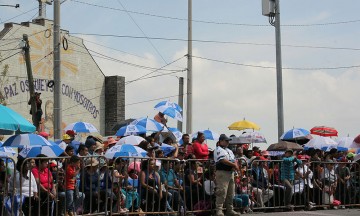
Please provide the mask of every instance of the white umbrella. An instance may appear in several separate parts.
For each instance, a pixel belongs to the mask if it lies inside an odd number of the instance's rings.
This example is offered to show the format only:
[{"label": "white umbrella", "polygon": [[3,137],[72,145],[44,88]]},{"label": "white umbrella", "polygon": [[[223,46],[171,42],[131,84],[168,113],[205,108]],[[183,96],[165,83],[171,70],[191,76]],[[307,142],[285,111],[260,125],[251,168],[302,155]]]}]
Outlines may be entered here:
[{"label": "white umbrella", "polygon": [[328,137],[318,136],[314,136],[309,142],[304,145],[304,147],[318,149],[327,150],[325,149],[337,148],[337,143],[335,141]]},{"label": "white umbrella", "polygon": [[142,141],[146,140],[145,139],[139,136],[131,135],[129,136],[127,136],[120,139],[116,144],[117,145],[128,144],[135,145],[139,145]]}]

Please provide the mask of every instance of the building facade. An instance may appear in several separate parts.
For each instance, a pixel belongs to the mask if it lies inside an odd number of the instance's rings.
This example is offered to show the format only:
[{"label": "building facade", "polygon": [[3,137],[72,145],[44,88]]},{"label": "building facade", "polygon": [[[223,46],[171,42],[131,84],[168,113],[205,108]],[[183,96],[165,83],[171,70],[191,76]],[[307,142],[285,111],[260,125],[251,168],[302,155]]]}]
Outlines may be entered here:
[{"label": "building facade", "polygon": [[[78,37],[70,36],[67,31],[61,30],[61,85],[62,107],[62,127],[74,122],[83,121],[91,123],[99,130],[101,135],[111,135],[115,132],[111,130],[113,125],[125,118],[125,78],[116,76],[106,77],[98,66],[93,58],[83,43],[82,39]],[[13,23],[6,23],[3,30],[0,33],[1,53],[0,74],[0,101],[24,116],[31,122],[30,107],[28,103],[30,97],[29,90],[29,86],[24,56],[21,50],[21,40],[24,34],[28,34],[30,46],[30,55],[34,80],[35,91],[41,93],[43,115],[40,127],[42,131],[47,131],[52,137],[53,133],[54,114],[53,116],[54,100],[53,88],[51,85],[53,78],[53,22],[45,19],[36,19],[31,22],[27,22],[19,24]]]}]

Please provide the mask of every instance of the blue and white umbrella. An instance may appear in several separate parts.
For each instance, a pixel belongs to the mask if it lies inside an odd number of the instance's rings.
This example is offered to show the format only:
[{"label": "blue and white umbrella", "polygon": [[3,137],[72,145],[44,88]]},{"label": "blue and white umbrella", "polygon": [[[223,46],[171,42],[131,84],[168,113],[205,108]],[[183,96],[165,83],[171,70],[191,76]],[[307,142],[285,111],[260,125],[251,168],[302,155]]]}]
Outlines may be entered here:
[{"label": "blue and white umbrella", "polygon": [[177,120],[182,121],[183,119],[182,114],[181,116],[182,109],[178,104],[168,101],[161,101],[163,102],[159,102],[154,108],[164,114],[172,118]]},{"label": "blue and white umbrella", "polygon": [[213,131],[209,130],[201,130],[197,132],[192,135],[192,138],[196,138],[198,134],[198,132],[200,132],[204,134],[205,138],[205,139],[210,140],[218,140],[220,135],[217,133]]},{"label": "blue and white umbrella", "polygon": [[337,147],[338,151],[346,151],[350,148],[351,148],[352,145],[354,140],[354,137],[342,137],[340,138],[339,138],[335,141],[339,144],[338,145]]},{"label": "blue and white umbrella", "polygon": [[305,149],[307,149],[311,148],[324,150],[324,151],[328,149],[337,148],[337,144],[335,141],[328,137],[318,136],[313,136],[313,139],[312,139],[307,143],[304,145]]},{"label": "blue and white umbrella", "polygon": [[147,153],[146,151],[139,147],[129,144],[124,144],[122,145],[116,145],[112,147],[106,151],[105,156],[106,158],[111,159],[119,157],[145,157]]},{"label": "blue and white umbrella", "polygon": [[18,135],[14,135],[7,139],[2,146],[3,147],[7,146],[10,147],[15,147],[34,146],[40,146],[38,145],[47,146],[51,146],[52,144],[47,140],[41,136],[40,136],[36,134],[22,134]]},{"label": "blue and white umbrella", "polygon": [[120,139],[116,144],[117,145],[129,144],[134,145],[139,145],[142,141],[146,140],[145,139],[139,136],[131,135],[129,136],[127,136]]},{"label": "blue and white umbrella", "polygon": [[43,154],[47,156],[48,157],[57,157],[63,153],[65,151],[58,146],[59,145],[43,146],[39,145],[37,146],[26,146],[20,151],[19,155],[25,158],[31,157],[35,157],[40,154]]},{"label": "blue and white umbrella", "polygon": [[118,136],[125,136],[134,135],[145,134],[147,129],[142,126],[138,125],[127,125],[122,127],[117,131],[115,135]]},{"label": "blue and white umbrella", "polygon": [[310,134],[310,131],[307,130],[302,128],[296,128],[289,130],[284,133],[280,138],[282,140],[293,140],[293,139],[305,137]]},{"label": "blue and white umbrella", "polygon": [[9,157],[11,157],[17,154],[17,153],[13,148],[9,147],[0,147],[0,153],[5,153],[1,155],[11,156]]},{"label": "blue and white umbrella", "polygon": [[93,125],[91,123],[83,122],[77,122],[70,124],[64,128],[65,131],[70,130],[72,130],[76,132],[77,133],[89,133],[98,132],[97,128]]},{"label": "blue and white umbrella", "polygon": [[179,142],[182,140],[183,133],[178,130],[177,128],[169,127],[168,129],[175,137],[178,143]]},{"label": "blue and white umbrella", "polygon": [[160,148],[164,153],[165,156],[169,155],[169,154],[175,150],[175,146],[174,148],[173,146],[163,143],[162,144],[160,147]]},{"label": "blue and white umbrella", "polygon": [[148,131],[156,132],[161,131],[163,130],[165,126],[162,124],[158,122],[153,119],[147,118],[140,118],[131,122],[130,125],[138,125],[142,126]]}]

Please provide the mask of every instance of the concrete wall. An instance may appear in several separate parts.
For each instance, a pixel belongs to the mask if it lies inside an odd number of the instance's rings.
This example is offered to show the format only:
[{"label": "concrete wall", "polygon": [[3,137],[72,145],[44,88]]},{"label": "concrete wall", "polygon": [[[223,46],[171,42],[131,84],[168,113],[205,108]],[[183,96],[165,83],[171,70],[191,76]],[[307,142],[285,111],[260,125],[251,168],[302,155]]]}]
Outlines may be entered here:
[{"label": "concrete wall", "polygon": [[[22,54],[16,54],[20,50],[18,45],[20,40],[24,34],[28,34],[31,48],[30,52],[34,79],[35,81],[35,90],[42,93],[41,96],[43,103],[42,109],[44,113],[42,128],[46,131],[52,133],[53,127],[53,89],[47,87],[47,83],[53,79],[53,56],[51,52],[53,50],[52,29],[52,21],[42,19],[32,23],[27,23],[17,24],[11,23],[5,24],[5,28],[0,34],[2,50],[15,49],[17,50],[1,51],[2,59],[14,54],[15,55],[0,63],[0,73],[6,63],[9,67],[9,72],[4,76],[0,75],[0,91],[7,105],[24,116],[31,122],[31,117],[29,114],[30,107],[27,103],[29,98],[27,83],[26,65]],[[81,38],[69,36],[66,31],[62,31],[62,36],[67,38],[68,42],[68,50],[61,49],[62,105],[63,122],[62,126],[78,121],[85,121],[93,124],[99,129],[101,134],[105,134],[105,106],[119,99],[117,111],[109,107],[109,113],[111,113],[111,119],[124,118],[124,111],[118,109],[123,109],[124,97],[124,85],[119,83],[123,82],[124,78],[119,77],[115,79],[117,92],[121,89],[120,93],[107,96],[112,100],[109,102],[105,103],[105,76],[85,47]]]}]

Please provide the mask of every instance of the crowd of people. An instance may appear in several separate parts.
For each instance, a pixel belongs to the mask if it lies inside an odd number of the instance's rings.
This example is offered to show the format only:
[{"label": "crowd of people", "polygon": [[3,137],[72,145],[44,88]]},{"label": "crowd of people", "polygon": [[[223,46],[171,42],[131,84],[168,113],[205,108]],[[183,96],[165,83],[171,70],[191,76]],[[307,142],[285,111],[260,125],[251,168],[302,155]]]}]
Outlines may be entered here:
[{"label": "crowd of people", "polygon": [[[106,212],[121,213],[134,212],[140,215],[155,215],[160,212],[166,212],[170,215],[184,214],[186,212],[192,212],[196,215],[204,215],[204,211],[213,210],[217,216],[229,215],[235,216],[256,210],[267,211],[276,207],[291,211],[298,207],[313,210],[319,207],[329,208],[344,207],[351,204],[359,204],[360,180],[360,167],[353,152],[340,152],[335,149],[325,152],[320,150],[294,151],[290,149],[276,156],[249,145],[229,145],[230,138],[222,133],[214,150],[209,149],[204,134],[200,132],[193,138],[187,134],[183,134],[181,146],[168,136],[161,144],[157,133],[148,136],[137,146],[146,151],[147,157],[124,157],[108,159],[104,157],[105,152],[116,144],[117,140],[113,136],[105,140],[98,136],[88,136],[84,144],[72,145],[75,135],[74,131],[66,131],[59,146],[65,150],[61,157],[48,159],[46,155],[40,154],[36,158],[26,159],[19,156],[15,168],[15,172],[9,172],[4,160],[1,161],[1,187],[3,194],[21,194],[21,204],[19,208],[25,215],[68,215]],[[174,151],[164,151],[161,147],[162,143],[174,146]],[[5,204],[7,195],[0,197]]]}]

